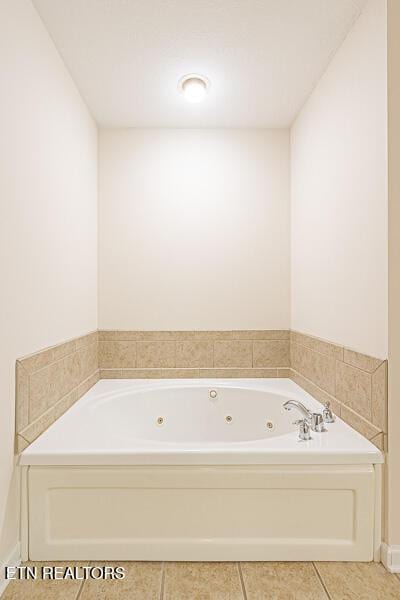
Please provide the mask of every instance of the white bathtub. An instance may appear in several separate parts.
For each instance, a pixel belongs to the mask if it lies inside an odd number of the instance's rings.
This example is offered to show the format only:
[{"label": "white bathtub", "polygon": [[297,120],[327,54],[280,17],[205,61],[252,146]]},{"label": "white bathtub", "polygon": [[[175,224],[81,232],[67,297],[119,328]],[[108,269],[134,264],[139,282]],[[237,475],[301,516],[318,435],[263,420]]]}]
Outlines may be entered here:
[{"label": "white bathtub", "polygon": [[192,560],[370,560],[378,556],[380,541],[380,465],[384,459],[378,449],[339,419],[328,425],[325,433],[313,433],[310,441],[300,441],[294,420],[301,416],[295,410],[285,411],[282,404],[289,398],[299,400],[312,410],[321,411],[322,406],[290,380],[279,379],[219,380],[104,380],[99,382],[66,413],[21,454],[24,558],[39,560],[73,559]]}]

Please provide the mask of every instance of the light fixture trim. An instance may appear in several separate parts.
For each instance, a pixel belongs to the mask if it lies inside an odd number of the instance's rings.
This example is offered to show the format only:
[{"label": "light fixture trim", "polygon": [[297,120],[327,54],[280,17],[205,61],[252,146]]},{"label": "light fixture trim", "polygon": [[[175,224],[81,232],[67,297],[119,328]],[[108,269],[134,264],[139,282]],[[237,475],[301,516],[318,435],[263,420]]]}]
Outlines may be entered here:
[{"label": "light fixture trim", "polygon": [[[204,99],[207,94],[209,90],[210,84],[209,80],[204,76],[200,74],[196,73],[190,73],[185,75],[179,80],[178,84],[178,88],[188,102],[195,103],[200,102]],[[193,80],[193,84],[197,87],[203,90],[197,97],[194,95],[191,96],[190,92],[190,88],[187,87],[188,82]],[[193,85],[192,90],[193,92]]]}]

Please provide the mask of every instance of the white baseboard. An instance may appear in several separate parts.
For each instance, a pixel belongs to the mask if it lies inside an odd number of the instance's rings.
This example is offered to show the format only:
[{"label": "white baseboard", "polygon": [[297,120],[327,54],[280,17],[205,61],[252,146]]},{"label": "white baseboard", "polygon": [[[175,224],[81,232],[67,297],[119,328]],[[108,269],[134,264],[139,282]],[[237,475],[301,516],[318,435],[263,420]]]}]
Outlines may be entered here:
[{"label": "white baseboard", "polygon": [[6,588],[10,580],[5,580],[5,567],[8,566],[14,567],[19,565],[21,561],[20,552],[20,545],[18,542],[13,550],[5,560],[0,563],[0,596],[2,595]]},{"label": "white baseboard", "polygon": [[400,573],[400,545],[394,545],[390,546],[385,543],[382,543],[381,550],[381,560],[383,564],[388,571],[392,573]]}]

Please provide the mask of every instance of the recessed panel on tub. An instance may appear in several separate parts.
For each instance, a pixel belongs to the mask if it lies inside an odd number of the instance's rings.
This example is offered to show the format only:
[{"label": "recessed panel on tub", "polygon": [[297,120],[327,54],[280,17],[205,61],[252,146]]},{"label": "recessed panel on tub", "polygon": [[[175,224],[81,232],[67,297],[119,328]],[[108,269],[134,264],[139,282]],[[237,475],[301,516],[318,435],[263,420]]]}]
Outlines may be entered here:
[{"label": "recessed panel on tub", "polygon": [[[240,537],[276,539],[287,538],[330,539],[352,542],[354,535],[353,513],[355,508],[355,499],[353,490],[283,489],[149,489],[121,488],[51,489],[47,493],[49,542],[58,542],[71,539],[99,541],[108,538],[129,540],[151,538],[175,539],[214,538],[226,538],[231,540]],[[329,519],[326,519],[326,506],[330,507]]]},{"label": "recessed panel on tub", "polygon": [[356,468],[348,467],[251,467],[247,469],[233,467],[95,468],[30,468],[29,485],[30,558],[36,560],[77,559],[185,560],[372,560],[374,511],[374,468],[361,465]]}]

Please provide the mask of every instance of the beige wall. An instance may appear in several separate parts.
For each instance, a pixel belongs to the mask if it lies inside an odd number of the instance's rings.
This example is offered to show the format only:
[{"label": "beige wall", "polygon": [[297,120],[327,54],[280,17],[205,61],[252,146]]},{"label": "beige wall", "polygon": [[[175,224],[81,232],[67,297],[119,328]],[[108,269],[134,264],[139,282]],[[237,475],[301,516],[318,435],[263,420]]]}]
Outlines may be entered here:
[{"label": "beige wall", "polygon": [[389,368],[388,391],[389,437],[387,505],[387,521],[386,540],[388,544],[400,546],[400,382],[400,230],[400,68],[400,3],[396,0],[389,0],[388,5],[388,111],[389,133],[388,141],[389,175]]},{"label": "beige wall", "polygon": [[387,161],[386,119],[386,0],[370,0],[300,113],[291,130],[291,248],[292,328],[383,359],[387,357]]},{"label": "beige wall", "polygon": [[16,358],[55,343],[87,332],[97,328],[96,253],[96,187],[97,171],[96,128],[89,114],[37,14],[28,0],[1,0],[0,5],[0,257],[1,286],[0,333],[0,563],[6,558],[18,540],[17,512],[18,506],[14,464],[14,374]]},{"label": "beige wall", "polygon": [[100,132],[99,141],[99,306],[100,328],[107,329],[285,329],[289,326],[289,139],[287,131],[245,130],[109,130]]}]

